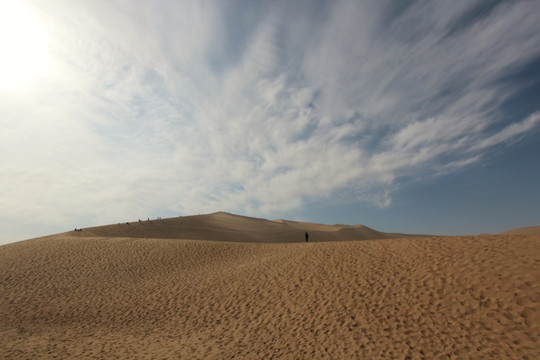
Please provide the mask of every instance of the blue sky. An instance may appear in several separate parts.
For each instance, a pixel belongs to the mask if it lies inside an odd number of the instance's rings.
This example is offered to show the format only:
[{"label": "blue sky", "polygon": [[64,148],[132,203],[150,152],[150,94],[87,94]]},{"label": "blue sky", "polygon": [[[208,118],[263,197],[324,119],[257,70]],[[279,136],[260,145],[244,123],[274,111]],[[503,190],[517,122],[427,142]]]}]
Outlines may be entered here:
[{"label": "blue sky", "polygon": [[19,1],[5,1],[0,30],[0,203],[0,242],[4,243],[83,227],[159,216],[163,217],[225,211],[252,216],[333,223],[362,224],[384,231],[447,234],[472,234],[540,224],[540,22],[540,2],[526,1],[499,2],[343,1]]}]

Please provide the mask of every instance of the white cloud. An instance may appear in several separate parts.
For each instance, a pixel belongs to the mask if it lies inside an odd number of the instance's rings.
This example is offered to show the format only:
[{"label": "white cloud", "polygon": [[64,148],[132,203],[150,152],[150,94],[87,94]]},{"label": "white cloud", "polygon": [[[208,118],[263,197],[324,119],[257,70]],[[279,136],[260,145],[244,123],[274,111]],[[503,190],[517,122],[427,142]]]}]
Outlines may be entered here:
[{"label": "white cloud", "polygon": [[472,147],[475,150],[480,150],[491,147],[510,140],[514,140],[521,135],[523,135],[537,126],[540,121],[540,112],[535,112],[527,118],[521,122],[513,123],[500,131],[489,137],[485,138],[479,143]]}]

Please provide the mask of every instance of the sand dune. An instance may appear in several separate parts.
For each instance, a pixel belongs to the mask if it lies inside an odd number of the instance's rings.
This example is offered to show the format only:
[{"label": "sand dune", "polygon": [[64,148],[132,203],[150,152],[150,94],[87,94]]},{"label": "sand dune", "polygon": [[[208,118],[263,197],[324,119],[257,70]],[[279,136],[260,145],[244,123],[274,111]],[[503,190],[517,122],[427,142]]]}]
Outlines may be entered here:
[{"label": "sand dune", "polygon": [[[384,358],[395,359],[480,358],[537,359],[540,355],[540,235],[492,235],[453,237],[436,237],[306,243],[259,243],[148,238],[83,236],[67,233],[0,246],[0,359],[96,358],[103,359],[268,359],[320,359]],[[246,224],[240,218],[235,226],[232,216],[217,215],[218,219],[192,218],[192,225],[208,221],[231,230],[222,234],[226,238]],[[274,229],[265,220],[259,225]],[[94,231],[116,231],[106,227]]]},{"label": "sand dune", "polygon": [[303,242],[305,230],[310,234],[310,242],[376,239],[406,237],[412,235],[380,232],[361,225],[348,226],[344,225],[329,225],[283,220],[271,221],[264,219],[241,216],[222,212],[212,214],[181,217],[147,221],[145,220],[119,224],[95,227],[85,229],[81,232],[70,231],[69,235],[81,237],[95,236],[102,237],[123,237],[207,240],[237,242],[281,243],[288,242]]},{"label": "sand dune", "polygon": [[534,226],[530,227],[526,227],[514,229],[500,233],[503,234],[540,234],[540,226]]}]

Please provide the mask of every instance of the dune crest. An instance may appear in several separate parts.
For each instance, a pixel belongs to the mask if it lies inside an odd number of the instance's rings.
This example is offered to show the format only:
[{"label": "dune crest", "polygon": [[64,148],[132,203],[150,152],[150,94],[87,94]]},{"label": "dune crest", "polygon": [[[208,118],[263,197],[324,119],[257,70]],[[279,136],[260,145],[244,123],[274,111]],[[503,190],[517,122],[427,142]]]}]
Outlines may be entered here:
[{"label": "dune crest", "polygon": [[82,231],[71,231],[68,235],[83,237],[95,236],[102,237],[123,237],[146,238],[179,239],[204,240],[239,242],[279,243],[303,242],[306,230],[310,235],[310,242],[378,239],[408,237],[413,235],[381,232],[362,225],[349,226],[345,225],[331,225],[285,220],[276,220],[272,221],[260,218],[247,217],[223,212],[209,214],[162,219],[144,220],[133,222],[87,228]]},{"label": "dune crest", "polygon": [[526,227],[509,230],[510,231],[501,232],[501,234],[508,234],[512,235],[523,234],[540,234],[540,226],[532,226],[530,227]]}]

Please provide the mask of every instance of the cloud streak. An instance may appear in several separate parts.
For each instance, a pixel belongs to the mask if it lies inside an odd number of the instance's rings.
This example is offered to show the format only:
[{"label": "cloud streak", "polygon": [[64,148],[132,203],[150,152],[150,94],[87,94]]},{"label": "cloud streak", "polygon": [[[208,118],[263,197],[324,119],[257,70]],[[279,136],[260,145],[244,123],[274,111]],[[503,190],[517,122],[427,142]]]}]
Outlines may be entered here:
[{"label": "cloud streak", "polygon": [[33,3],[48,21],[55,40],[51,46],[60,71],[22,96],[6,94],[0,108],[2,130],[0,141],[2,174],[2,205],[12,209],[6,218],[38,217],[47,222],[66,224],[74,218],[91,224],[150,215],[214,211],[218,209],[271,216],[302,207],[306,202],[332,198],[366,201],[382,207],[389,206],[402,178],[433,176],[455,171],[479,162],[491,147],[504,146],[538,129],[538,108],[531,108],[524,118],[514,118],[504,104],[516,96],[524,80],[515,75],[540,56],[540,6],[535,2],[506,2],[485,6],[475,2],[430,3],[416,2],[398,9],[393,2],[343,1],[329,3],[273,2],[256,5],[243,3],[144,1],[140,3],[50,1]]}]

